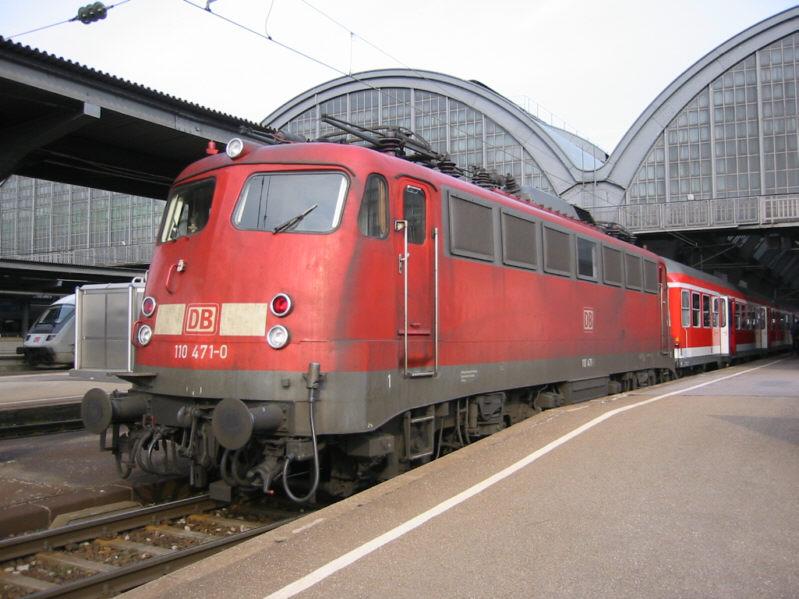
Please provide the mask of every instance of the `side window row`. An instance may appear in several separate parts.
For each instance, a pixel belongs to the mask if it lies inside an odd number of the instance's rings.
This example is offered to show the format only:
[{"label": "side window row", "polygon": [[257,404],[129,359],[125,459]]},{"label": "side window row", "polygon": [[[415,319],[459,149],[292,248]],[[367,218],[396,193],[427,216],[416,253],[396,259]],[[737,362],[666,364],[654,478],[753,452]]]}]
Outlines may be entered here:
[{"label": "side window row", "polygon": [[[494,263],[497,251],[501,252],[501,262],[506,265],[536,271],[540,268],[539,246],[543,251],[543,271],[547,273],[578,278],[653,293],[658,291],[657,264],[640,256],[612,247],[527,216],[494,207],[481,201],[458,196],[450,193],[448,205],[450,249],[451,254]],[[502,241],[498,248],[494,245],[496,233]],[[499,213],[499,227],[495,227],[495,215]]]},{"label": "side window row", "polygon": [[755,305],[735,303],[735,326],[737,330],[750,330],[765,329],[766,325],[765,308],[759,308]]},{"label": "side window row", "polygon": [[[686,290],[681,290],[681,325],[685,328],[691,327],[698,328],[703,327],[707,328],[719,326],[719,298]],[[722,318],[726,323],[726,318],[722,313]],[[711,313],[711,304],[713,308]]]},{"label": "side window row", "polygon": [[[539,240],[542,230],[543,271],[552,274],[579,278],[656,294],[658,289],[657,266],[654,262],[544,223],[524,215],[513,214],[505,210],[500,210],[500,231],[502,264],[530,270],[539,270]],[[480,201],[450,194],[448,204],[450,252],[455,255],[473,259],[492,262],[496,260],[494,215],[497,208]],[[388,235],[390,218],[389,213],[388,185],[383,175],[371,174],[367,180],[358,216],[359,229],[364,236],[385,239]],[[403,192],[403,218],[408,221],[409,243],[420,244],[425,242],[425,196],[423,190],[407,185]]]}]

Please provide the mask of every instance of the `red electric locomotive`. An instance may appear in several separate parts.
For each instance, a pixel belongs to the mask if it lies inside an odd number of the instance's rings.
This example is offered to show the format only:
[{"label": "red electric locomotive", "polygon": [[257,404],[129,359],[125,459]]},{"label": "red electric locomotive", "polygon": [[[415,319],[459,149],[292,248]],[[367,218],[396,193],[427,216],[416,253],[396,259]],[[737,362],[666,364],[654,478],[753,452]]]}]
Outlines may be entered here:
[{"label": "red electric locomotive", "polygon": [[148,277],[141,317],[131,332],[138,345],[132,392],[109,396],[95,389],[84,398],[83,414],[87,429],[103,434],[111,427],[113,451],[124,474],[135,465],[157,473],[188,466],[193,484],[202,487],[217,476],[225,482],[213,488],[256,487],[268,493],[278,483],[293,500],[308,501],[319,488],[336,495],[348,494],[365,482],[381,480],[524,418],[543,408],[586,399],[667,378],[674,366],[669,330],[664,261],[655,254],[600,233],[596,228],[496,190],[490,190],[389,154],[351,145],[312,143],[257,146],[232,140],[225,153],[207,157],[183,170],[170,193]]}]

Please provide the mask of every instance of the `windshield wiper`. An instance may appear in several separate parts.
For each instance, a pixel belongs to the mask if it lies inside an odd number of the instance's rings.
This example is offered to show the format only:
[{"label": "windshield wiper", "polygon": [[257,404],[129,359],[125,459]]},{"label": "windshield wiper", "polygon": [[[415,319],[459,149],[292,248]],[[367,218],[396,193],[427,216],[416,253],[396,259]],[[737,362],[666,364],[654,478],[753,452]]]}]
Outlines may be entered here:
[{"label": "windshield wiper", "polygon": [[277,226],[273,229],[273,233],[278,233],[288,229],[296,225],[309,214],[318,207],[318,204],[314,204],[314,205],[308,208],[308,209]]}]

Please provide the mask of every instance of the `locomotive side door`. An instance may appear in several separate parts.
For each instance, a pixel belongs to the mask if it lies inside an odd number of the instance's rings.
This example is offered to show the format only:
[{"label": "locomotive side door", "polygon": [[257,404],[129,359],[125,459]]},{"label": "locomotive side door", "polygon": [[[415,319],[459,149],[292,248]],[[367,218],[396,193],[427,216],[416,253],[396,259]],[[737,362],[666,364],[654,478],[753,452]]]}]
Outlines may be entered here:
[{"label": "locomotive side door", "polygon": [[400,351],[400,365],[405,376],[412,378],[434,376],[437,372],[437,324],[436,320],[437,302],[437,250],[438,238],[437,229],[432,226],[431,189],[426,183],[402,177],[395,188],[400,196],[393,202],[394,220],[394,246],[398,256],[396,276],[398,297],[397,334],[402,343]]},{"label": "locomotive side door", "polygon": [[658,276],[659,298],[660,312],[661,330],[660,339],[661,337],[660,348],[662,354],[667,355],[672,351],[672,345],[670,331],[670,314],[668,302],[668,287],[666,277],[666,269],[661,263],[658,267]]}]

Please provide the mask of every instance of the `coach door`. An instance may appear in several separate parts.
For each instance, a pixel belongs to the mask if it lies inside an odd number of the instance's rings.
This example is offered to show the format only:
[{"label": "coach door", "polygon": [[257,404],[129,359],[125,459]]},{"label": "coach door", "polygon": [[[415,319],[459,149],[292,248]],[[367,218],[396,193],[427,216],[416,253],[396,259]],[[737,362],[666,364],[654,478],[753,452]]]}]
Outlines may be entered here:
[{"label": "coach door", "polygon": [[398,296],[397,333],[401,341],[401,365],[405,375],[412,378],[434,376],[437,372],[437,269],[438,257],[437,252],[438,230],[431,226],[431,195],[429,186],[413,180],[402,179],[397,187],[400,196],[394,203],[394,242],[398,257],[397,266],[397,287]]},{"label": "coach door", "polygon": [[711,309],[712,353],[717,356],[721,354],[721,340],[720,317],[720,312],[719,314],[721,297],[711,296]]},{"label": "coach door", "polygon": [[758,349],[767,349],[769,345],[768,342],[768,315],[767,308],[762,306],[757,306],[757,312],[756,327],[757,345]]},{"label": "coach door", "polygon": [[728,298],[728,326],[729,352],[732,357],[735,357],[737,350],[737,336],[739,328],[740,307],[734,298]]},{"label": "coach door", "polygon": [[728,307],[729,303],[729,298],[725,297],[718,298],[719,308],[718,312],[720,340],[720,352],[722,356],[730,356],[730,318],[727,317],[730,312]]}]

